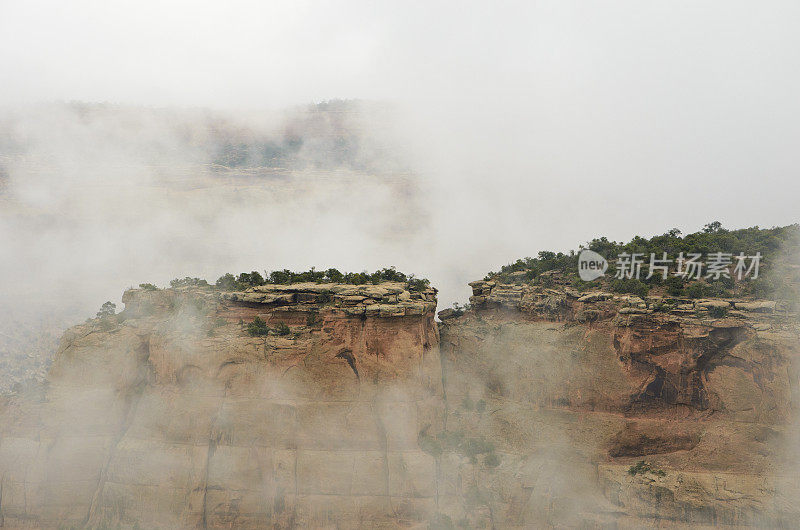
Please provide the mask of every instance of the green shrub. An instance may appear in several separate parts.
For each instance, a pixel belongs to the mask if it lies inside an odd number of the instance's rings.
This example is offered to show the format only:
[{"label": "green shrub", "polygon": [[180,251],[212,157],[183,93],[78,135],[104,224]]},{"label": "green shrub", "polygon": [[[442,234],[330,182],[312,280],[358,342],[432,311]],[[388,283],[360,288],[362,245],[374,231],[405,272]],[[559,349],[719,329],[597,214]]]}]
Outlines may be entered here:
[{"label": "green shrub", "polygon": [[749,281],[747,287],[748,293],[760,298],[770,298],[776,290],[776,286],[772,279],[761,275],[759,278]]},{"label": "green shrub", "polygon": [[691,283],[686,287],[685,292],[687,296],[694,299],[706,297],[706,291],[705,284],[698,281],[696,281]]},{"label": "green shrub", "polygon": [[103,304],[99,310],[96,315],[99,318],[103,318],[115,315],[116,311],[116,304],[108,301]]},{"label": "green shrub", "polygon": [[612,282],[611,289],[616,292],[621,293],[633,294],[645,299],[649,291],[649,287],[646,284],[639,280],[634,278],[628,279],[617,279]]},{"label": "green shrub", "polygon": [[462,305],[457,302],[455,302],[452,307],[454,312],[454,316],[457,317],[462,316],[463,314],[471,309],[471,304],[467,303],[467,304]]},{"label": "green shrub", "polygon": [[258,316],[256,316],[252,322],[247,325],[246,329],[247,333],[251,336],[266,336],[270,332],[270,328],[267,325],[265,321]]},{"label": "green shrub", "polygon": [[667,293],[672,296],[680,297],[685,295],[684,282],[682,278],[678,276],[669,276],[665,281],[667,288]]},{"label": "green shrub", "polygon": [[284,336],[289,334],[292,332],[291,331],[288,325],[283,322],[278,322],[275,329],[275,333],[280,336]]},{"label": "green shrub", "polygon": [[429,280],[423,278],[423,279],[414,278],[413,275],[408,279],[407,285],[409,291],[414,292],[420,292],[425,290],[429,288]]},{"label": "green shrub", "polygon": [[230,273],[226,273],[218,279],[215,283],[216,287],[224,291],[232,291],[239,290],[242,288],[234,276]]},{"label": "green shrub", "polygon": [[631,466],[628,470],[628,474],[632,476],[639,474],[644,475],[650,473],[662,477],[666,475],[666,472],[660,469],[655,468],[645,461],[642,460]]},{"label": "green shrub", "polygon": [[698,298],[717,297],[731,297],[731,292],[726,289],[723,283],[719,282],[706,283],[705,281],[693,281],[685,289],[686,296],[696,299]]},{"label": "green shrub", "polygon": [[249,273],[240,273],[236,280],[236,282],[240,288],[245,288],[258,286],[262,285],[266,283],[264,279],[259,272],[253,271]]},{"label": "green shrub", "polygon": [[152,291],[158,290],[158,288],[156,285],[149,283],[141,283],[140,285],[139,283],[139,288]]},{"label": "green shrub", "polygon": [[[605,278],[611,278],[615,270],[615,260],[622,253],[641,254],[644,261],[643,270],[646,274],[650,253],[660,257],[665,251],[670,259],[676,259],[679,254],[699,253],[705,256],[719,252],[737,254],[741,252],[748,256],[761,253],[761,275],[769,272],[776,262],[786,258],[797,264],[796,256],[800,250],[800,224],[765,229],[756,227],[733,230],[724,229],[717,220],[705,225],[702,230],[685,235],[675,228],[663,234],[648,238],[637,236],[626,243],[611,241],[604,237],[594,239],[581,247],[590,249],[604,256],[610,263]],[[541,251],[536,258],[526,257],[504,266],[497,272],[490,272],[485,276],[485,280],[509,278],[511,273],[525,271],[524,278],[535,278],[549,270],[555,270],[567,275],[570,282],[577,276],[578,252],[560,253]],[[748,292],[759,297],[772,297],[779,287],[775,279],[758,282],[758,280],[748,281]],[[673,296],[683,296],[683,279],[671,275],[665,281],[657,272],[646,282],[653,285],[666,283],[669,294]],[[734,280],[722,276],[720,293],[734,288]],[[581,290],[582,284],[576,282],[575,287]]]},{"label": "green shrub", "polygon": [[571,281],[571,286],[576,289],[580,292],[599,289],[601,288],[601,283],[597,280],[586,282],[582,280],[578,277],[576,277]]},{"label": "green shrub", "polygon": [[204,287],[209,285],[207,281],[199,278],[186,277],[182,279],[174,279],[170,281],[170,285],[172,288],[187,287],[194,287],[192,286]]},{"label": "green shrub", "polygon": [[386,281],[405,283],[410,291],[421,291],[429,288],[429,281],[425,279],[419,279],[401,272],[394,267],[383,268],[371,273],[365,271],[356,273],[343,273],[333,267],[324,271],[318,271],[313,266],[310,270],[302,272],[295,272],[288,269],[273,271],[263,276],[256,271],[248,273],[241,273],[237,276],[227,273],[218,279],[216,283],[217,287],[223,290],[240,290],[250,287],[266,284],[284,285],[288,284],[309,282],[314,283],[343,283],[356,285],[371,284],[378,284]]},{"label": "green shrub", "polygon": [[338,270],[334,268],[326,270],[325,275],[326,279],[333,283],[342,283],[344,279],[344,275]]},{"label": "green shrub", "polygon": [[722,318],[726,316],[728,312],[728,309],[724,307],[709,307],[709,315],[713,318]]}]

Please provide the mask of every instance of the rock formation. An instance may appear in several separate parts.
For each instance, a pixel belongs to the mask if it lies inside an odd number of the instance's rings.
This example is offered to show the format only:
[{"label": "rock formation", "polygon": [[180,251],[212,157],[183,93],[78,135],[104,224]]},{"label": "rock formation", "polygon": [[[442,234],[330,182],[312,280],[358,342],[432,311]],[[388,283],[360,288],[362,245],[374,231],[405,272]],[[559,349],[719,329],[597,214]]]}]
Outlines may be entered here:
[{"label": "rock formation", "polygon": [[[635,525],[672,523],[789,526],[799,515],[793,500],[798,498],[796,456],[785,452],[797,442],[792,413],[797,404],[798,329],[795,316],[770,301],[702,300],[639,297],[602,292],[580,293],[572,289],[498,284],[493,281],[473,282],[473,310],[458,318],[445,313],[441,335],[449,402],[458,401],[460,389],[482,388],[490,409],[497,411],[486,433],[533,469],[528,479],[542,490],[527,501],[546,505],[540,512],[509,521],[522,526],[535,519],[556,524],[612,521]],[[550,484],[541,471],[555,460],[563,470]]]},{"label": "rock formation", "polygon": [[[48,376],[46,398],[36,402],[22,398],[6,403],[0,452],[2,472],[1,513],[6,525],[116,527],[321,527],[335,521],[346,526],[377,525],[391,517],[418,519],[431,511],[435,492],[434,459],[417,447],[418,424],[438,422],[442,407],[434,290],[408,292],[400,283],[371,286],[297,285],[223,294],[210,288],[126,291],[123,299],[127,308],[118,316],[95,320],[67,331]],[[271,327],[282,321],[290,332],[249,337],[241,323],[259,317]]]},{"label": "rock formation", "polygon": [[41,395],[33,392],[7,399],[0,413],[0,517],[8,527],[283,528],[365,527],[498,528],[630,526],[682,524],[789,525],[799,516],[792,418],[797,392],[798,327],[786,308],[768,301],[650,298],[482,281],[473,283],[472,308],[463,314],[445,309],[435,323],[436,290],[412,291],[403,283],[368,285],[316,284],[264,285],[233,293],[206,287],[129,290],[124,295],[125,310],[119,315],[91,320],[66,332]]}]

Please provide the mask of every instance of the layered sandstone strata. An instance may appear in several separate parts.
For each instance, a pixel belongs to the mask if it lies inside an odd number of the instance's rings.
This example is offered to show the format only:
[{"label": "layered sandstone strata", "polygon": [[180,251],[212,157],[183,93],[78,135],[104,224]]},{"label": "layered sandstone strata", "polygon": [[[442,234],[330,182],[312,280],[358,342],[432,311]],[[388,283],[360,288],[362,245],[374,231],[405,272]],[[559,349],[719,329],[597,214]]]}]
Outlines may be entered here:
[{"label": "layered sandstone strata", "polygon": [[[114,317],[93,320],[67,331],[48,377],[46,396],[37,402],[20,398],[5,405],[0,446],[2,477],[1,513],[6,525],[116,527],[322,527],[335,522],[349,527],[378,525],[397,520],[426,520],[435,509],[435,462],[416,445],[420,426],[440,421],[436,416],[442,411],[437,328],[434,322],[435,290],[411,293],[400,284],[384,284],[366,287],[300,285],[226,294],[210,288],[126,291],[124,312]],[[262,336],[248,336],[245,325],[257,316],[275,328],[280,321],[290,329]]]},{"label": "layered sandstone strata", "polygon": [[[208,287],[127,291],[121,315],[87,322],[66,332],[43,393],[20,396],[3,404],[0,438],[0,514],[7,526],[322,528],[327,527],[503,528],[704,525],[790,525],[797,519],[796,442],[798,331],[795,315],[771,301],[652,299],[485,281],[473,283],[473,307],[464,314],[445,310],[439,327],[433,320],[436,291],[411,292],[402,284],[366,285],[300,284],[224,292]],[[252,337],[246,328],[258,316],[273,331]]]},{"label": "layered sandstone strata", "polygon": [[[669,299],[665,297],[641,298],[604,292],[580,293],[568,287],[552,288],[481,281],[473,283],[472,309],[462,316],[443,311],[442,347],[448,401],[485,399],[494,417],[477,428],[509,453],[504,460],[526,462],[529,475],[521,481],[541,490],[543,498],[527,497],[527,502],[540,504],[538,511],[512,519],[523,525],[536,518],[558,524],[567,521],[578,523],[679,524],[786,525],[798,518],[796,426],[799,341],[796,315],[771,301]],[[548,483],[542,470],[550,466],[554,475]]]}]

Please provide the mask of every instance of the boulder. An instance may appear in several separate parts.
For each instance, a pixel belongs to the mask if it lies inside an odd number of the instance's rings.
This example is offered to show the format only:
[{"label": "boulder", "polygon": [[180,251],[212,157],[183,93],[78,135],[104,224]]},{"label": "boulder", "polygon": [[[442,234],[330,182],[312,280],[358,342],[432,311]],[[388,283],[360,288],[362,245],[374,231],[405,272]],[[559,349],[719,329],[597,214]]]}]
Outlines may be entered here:
[{"label": "boulder", "polygon": [[451,318],[455,318],[456,314],[455,310],[451,308],[448,308],[438,312],[438,316],[440,320],[445,320]]},{"label": "boulder", "polygon": [[698,300],[694,303],[697,307],[709,309],[713,308],[724,309],[729,309],[731,306],[730,302],[724,300],[712,299],[706,299],[702,300]]},{"label": "boulder", "polygon": [[737,302],[734,304],[736,309],[748,312],[767,313],[771,313],[775,310],[776,302],[774,301],[755,301],[751,302]]},{"label": "boulder", "polygon": [[608,300],[614,296],[610,293],[604,292],[591,292],[580,297],[577,301],[585,303],[591,303]]}]

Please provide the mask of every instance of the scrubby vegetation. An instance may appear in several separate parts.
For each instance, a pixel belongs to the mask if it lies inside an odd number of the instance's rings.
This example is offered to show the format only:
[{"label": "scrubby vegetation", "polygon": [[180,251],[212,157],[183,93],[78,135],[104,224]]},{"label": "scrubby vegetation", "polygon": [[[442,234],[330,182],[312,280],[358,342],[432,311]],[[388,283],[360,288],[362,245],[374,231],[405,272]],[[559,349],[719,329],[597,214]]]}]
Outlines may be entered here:
[{"label": "scrubby vegetation", "polygon": [[453,317],[457,317],[461,316],[471,308],[471,306],[469,303],[462,305],[457,302],[455,302],[452,307],[453,311]]},{"label": "scrubby vegetation", "polygon": [[709,307],[709,316],[713,318],[722,318],[726,316],[728,312],[728,309],[723,307]]},{"label": "scrubby vegetation", "polygon": [[265,336],[269,334],[270,330],[265,321],[258,316],[257,315],[251,323],[247,324],[246,329],[247,333],[251,336]]},{"label": "scrubby vegetation", "polygon": [[652,466],[648,463],[646,461],[642,460],[631,466],[628,470],[628,474],[632,476],[639,475],[653,474],[662,477],[666,476],[666,472],[660,469],[656,468]]},{"label": "scrubby vegetation", "polygon": [[116,304],[108,301],[103,304],[99,310],[96,315],[98,318],[102,318],[110,316],[114,316],[116,312]]},{"label": "scrubby vegetation", "polygon": [[275,329],[274,330],[276,335],[283,336],[288,335],[292,332],[291,331],[288,325],[283,322],[278,322]]},{"label": "scrubby vegetation", "polygon": [[637,279],[633,278],[627,279],[616,279],[611,282],[611,290],[615,292],[626,294],[634,294],[643,297],[647,296],[649,289],[648,285]]},{"label": "scrubby vegetation", "polygon": [[[800,224],[765,229],[757,227],[734,230],[725,229],[719,222],[711,222],[700,231],[686,235],[675,229],[649,239],[637,236],[627,243],[611,241],[604,237],[594,239],[575,251],[563,252],[542,251],[535,257],[523,258],[502,267],[499,272],[490,272],[485,279],[494,279],[506,283],[531,283],[551,287],[555,282],[569,284],[581,291],[601,288],[618,292],[645,296],[654,288],[660,293],[678,297],[704,298],[745,295],[796,300],[800,283]],[[701,254],[703,258],[717,252],[748,255],[761,254],[761,265],[758,278],[739,281],[732,277],[688,279],[670,273],[666,279],[657,269],[648,279],[650,254],[660,259],[664,253],[673,260],[682,252],[686,257],[691,253]],[[577,277],[578,254],[584,247],[603,255],[609,261],[609,269],[603,278],[592,282],[583,282]],[[640,278],[615,278],[615,261],[622,253],[643,255]]]},{"label": "scrubby vegetation", "polygon": [[346,168],[373,173],[391,171],[405,172],[409,170],[406,162],[390,150],[381,149],[377,152],[365,151],[361,130],[354,128],[348,116],[362,112],[363,101],[334,99],[310,105],[288,116],[280,134],[264,134],[249,130],[244,134],[232,130],[221,123],[218,130],[226,134],[221,134],[215,130],[209,148],[213,163],[217,170],[240,168],[262,168],[301,169],[310,167],[323,168]]},{"label": "scrubby vegetation", "polygon": [[308,282],[315,283],[343,283],[356,285],[369,284],[376,284],[387,281],[405,283],[410,291],[421,291],[429,288],[429,280],[420,278],[397,271],[395,267],[384,268],[371,273],[364,272],[356,273],[351,272],[343,273],[334,268],[319,271],[312,267],[309,271],[301,272],[295,272],[285,269],[262,274],[257,271],[236,275],[228,273],[220,277],[216,282],[216,286],[223,290],[241,290],[251,287],[268,284],[287,284]]},{"label": "scrubby vegetation", "polygon": [[266,336],[270,334],[281,336],[285,336],[290,334],[291,330],[289,326],[283,322],[278,322],[274,328],[270,328],[264,320],[258,316],[256,316],[251,323],[246,324],[245,329],[250,336]]},{"label": "scrubby vegetation", "polygon": [[139,283],[139,288],[152,291],[158,290],[157,286],[151,283],[141,283],[140,285]]},{"label": "scrubby vegetation", "polygon": [[207,281],[203,279],[197,278],[186,277],[182,279],[174,279],[170,281],[170,286],[173,288],[201,286],[201,287],[209,285]]}]

